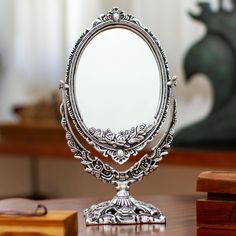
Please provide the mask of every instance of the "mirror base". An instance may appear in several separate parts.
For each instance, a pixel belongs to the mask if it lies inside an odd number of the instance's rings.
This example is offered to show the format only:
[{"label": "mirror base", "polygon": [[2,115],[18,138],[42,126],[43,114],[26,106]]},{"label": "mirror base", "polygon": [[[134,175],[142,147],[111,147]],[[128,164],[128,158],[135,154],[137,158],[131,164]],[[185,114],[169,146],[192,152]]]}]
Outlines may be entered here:
[{"label": "mirror base", "polygon": [[136,200],[131,196],[129,194],[127,190],[118,191],[117,195],[110,201],[103,202],[96,205],[94,205],[89,208],[84,210],[84,216],[86,221],[86,225],[111,224],[141,224],[145,223],[160,224],[166,224],[166,218],[162,214],[160,210],[151,204]]}]

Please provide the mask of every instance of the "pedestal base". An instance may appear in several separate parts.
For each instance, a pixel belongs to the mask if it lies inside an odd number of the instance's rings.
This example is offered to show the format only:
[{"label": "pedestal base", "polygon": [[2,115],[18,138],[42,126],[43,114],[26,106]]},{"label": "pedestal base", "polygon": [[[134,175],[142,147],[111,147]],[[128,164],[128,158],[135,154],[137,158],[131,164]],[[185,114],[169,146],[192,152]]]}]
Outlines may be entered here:
[{"label": "pedestal base", "polygon": [[152,205],[144,202],[135,200],[134,198],[129,195],[125,197],[116,196],[110,201],[103,202],[97,205],[94,205],[89,208],[84,210],[84,215],[87,225],[106,224],[140,224],[147,223],[166,224],[166,218],[162,214],[159,209]]}]

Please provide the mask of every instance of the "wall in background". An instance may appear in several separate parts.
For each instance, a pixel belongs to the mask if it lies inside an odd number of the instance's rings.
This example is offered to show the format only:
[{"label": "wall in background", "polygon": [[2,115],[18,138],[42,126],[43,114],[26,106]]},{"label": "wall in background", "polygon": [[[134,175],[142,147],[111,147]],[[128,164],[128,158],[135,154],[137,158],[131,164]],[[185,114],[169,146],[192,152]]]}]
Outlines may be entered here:
[{"label": "wall in background", "polygon": [[31,191],[31,184],[32,184],[30,176],[30,165],[29,158],[27,157],[16,157],[2,156],[1,154],[0,159],[0,198],[2,197],[15,196],[20,196],[28,195]]},{"label": "wall in background", "polygon": [[[0,121],[14,121],[11,111],[13,105],[24,103],[30,103],[42,96],[47,96],[50,91],[57,89],[59,80],[63,79],[68,56],[75,42],[84,29],[100,14],[105,12],[113,6],[119,6],[127,12],[132,13],[158,36],[167,55],[171,72],[179,77],[177,92],[178,104],[178,128],[201,118],[205,116],[211,107],[212,99],[211,88],[207,81],[201,76],[189,84],[185,83],[183,78],[182,63],[184,54],[190,45],[203,35],[205,29],[201,25],[192,21],[187,15],[187,10],[197,11],[194,0],[181,0],[177,1],[167,0],[95,0],[43,0],[39,1],[33,0],[0,0],[0,13],[1,17],[0,26],[0,52],[3,56],[5,71],[0,77]],[[97,189],[96,195],[110,194],[114,191],[110,185],[104,185],[91,176],[83,172],[80,163],[72,159],[71,161],[40,160],[40,186],[41,192],[52,197],[66,197],[95,195],[94,189]],[[139,194],[172,193],[194,193],[196,176],[204,168],[189,168],[161,166],[159,171],[155,172],[143,182],[134,186],[133,191]],[[27,157],[21,158],[0,157],[0,196],[29,194],[31,190],[29,161]],[[217,1],[212,1],[215,5]]]},{"label": "wall in background", "polygon": [[201,37],[204,32],[203,26],[191,20],[186,11],[192,10],[197,11],[195,0],[182,0],[178,1],[164,0],[148,0],[144,1],[140,0],[121,1],[113,0],[89,0],[85,1],[81,0],[53,0],[49,1],[45,0],[40,1],[24,0],[2,0],[0,11],[2,18],[0,25],[0,33],[1,37],[0,48],[0,53],[4,55],[6,69],[0,80],[0,121],[4,121],[15,120],[11,113],[11,109],[15,104],[30,103],[40,97],[48,95],[51,90],[57,90],[59,80],[64,78],[65,70],[68,56],[75,42],[84,29],[90,26],[92,21],[99,15],[117,5],[126,11],[133,14],[142,21],[143,24],[152,30],[154,34],[158,36],[167,55],[172,75],[176,74],[179,78],[177,91],[179,120],[177,128],[199,119],[205,116],[209,110],[212,102],[211,88],[207,81],[202,76],[200,80],[195,80],[189,84],[185,84],[183,77],[182,64],[184,54],[190,45],[199,38]]},{"label": "wall in background", "polygon": [[[60,160],[56,163],[52,160],[40,160],[40,191],[53,198],[60,196],[61,197],[74,197],[81,196],[85,197],[90,196],[107,196],[111,198],[115,193],[115,188],[110,184],[105,184],[84,171],[80,163],[77,161]],[[216,171],[218,168],[195,167],[168,166],[160,164],[159,168],[148,176],[144,177],[143,181],[133,184],[130,189],[132,194],[137,195],[175,194],[196,194],[196,184],[197,176],[203,171],[212,170]],[[234,167],[231,171],[235,171]]]},{"label": "wall in background", "polygon": [[[62,197],[66,198],[71,197],[75,197],[106,196],[110,199],[115,193],[115,188],[110,184],[105,184],[99,180],[84,171],[82,166],[78,160],[71,158],[71,160],[57,159],[47,159],[39,159],[39,186],[38,186],[40,194],[49,198],[55,198]],[[218,168],[195,167],[167,166],[160,163],[160,167],[155,171],[143,179],[143,181],[136,183],[131,186],[131,194],[138,195],[172,194],[196,194],[196,182],[198,174],[207,170],[223,170]],[[12,196],[30,196],[32,193],[32,180],[30,177],[30,172],[29,157],[18,157],[0,156],[0,198]],[[235,171],[234,167],[231,171]]]}]

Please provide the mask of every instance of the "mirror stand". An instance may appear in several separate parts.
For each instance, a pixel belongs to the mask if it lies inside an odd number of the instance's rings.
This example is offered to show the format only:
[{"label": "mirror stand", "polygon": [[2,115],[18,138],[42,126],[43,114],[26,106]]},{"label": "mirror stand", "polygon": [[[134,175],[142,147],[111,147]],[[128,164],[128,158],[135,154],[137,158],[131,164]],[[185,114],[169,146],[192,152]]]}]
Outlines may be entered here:
[{"label": "mirror stand", "polygon": [[149,223],[166,223],[166,218],[162,214],[159,209],[152,205],[135,199],[129,194],[129,187],[127,182],[117,182],[117,193],[115,197],[110,201],[103,202],[97,205],[94,205],[89,208],[84,210],[84,214],[87,225],[100,224],[126,224]]},{"label": "mirror stand", "polygon": [[[117,192],[116,196],[112,200],[100,203],[84,210],[84,215],[87,225],[102,224],[129,224],[152,223],[158,223],[156,224],[166,223],[166,218],[159,209],[151,204],[134,199],[129,193],[130,184],[142,180],[144,176],[149,174],[157,168],[159,163],[164,156],[168,154],[168,150],[173,139],[174,132],[174,128],[176,121],[176,102],[174,98],[172,103],[169,127],[158,144],[152,148],[152,155],[147,154],[129,169],[123,172],[116,172],[113,168],[102,163],[102,167],[100,166],[101,162],[97,162],[98,173],[93,173],[96,177],[101,178],[104,182],[104,176],[97,176],[104,170],[108,172],[110,171],[113,173],[105,173],[111,178],[116,177],[115,180],[107,181],[115,185]],[[173,86],[175,86],[176,77],[172,77]],[[89,172],[89,169],[84,169]]]}]

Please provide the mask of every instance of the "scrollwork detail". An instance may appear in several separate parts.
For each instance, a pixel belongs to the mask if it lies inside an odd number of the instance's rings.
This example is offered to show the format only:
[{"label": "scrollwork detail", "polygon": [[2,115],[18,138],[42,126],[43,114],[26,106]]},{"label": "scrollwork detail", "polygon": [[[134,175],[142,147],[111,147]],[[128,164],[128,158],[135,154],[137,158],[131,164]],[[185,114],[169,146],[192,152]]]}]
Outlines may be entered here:
[{"label": "scrollwork detail", "polygon": [[86,171],[95,176],[99,179],[105,182],[115,183],[118,181],[125,181],[129,183],[132,183],[136,181],[140,181],[143,177],[151,172],[158,167],[158,163],[161,161],[163,156],[168,154],[168,150],[173,139],[174,131],[174,126],[176,122],[176,102],[174,99],[172,119],[169,130],[158,148],[154,148],[154,149],[150,155],[146,155],[126,171],[120,172],[116,170],[109,165],[104,163],[96,157],[92,158],[83,146],[81,146],[74,136],[70,128],[68,121],[66,117],[66,112],[63,104],[61,105],[62,125],[66,132],[66,137],[68,146],[74,154],[75,158],[79,159],[84,166]]},{"label": "scrollwork detail", "polygon": [[143,30],[150,36],[160,52],[161,59],[163,63],[163,73],[166,73],[167,81],[163,82],[171,85],[172,81],[169,75],[169,70],[167,60],[164,52],[160,45],[159,40],[153,35],[151,31],[141,25],[139,21],[130,14],[125,14],[120,8],[115,7],[106,14],[101,16],[93,23],[91,28],[85,30],[76,43],[70,55],[66,73],[66,77],[64,85],[65,101],[70,117],[72,120],[74,125],[78,131],[85,139],[88,143],[93,145],[96,150],[100,152],[106,157],[111,157],[116,163],[123,164],[128,160],[130,156],[135,156],[138,152],[144,148],[146,144],[152,141],[155,136],[159,133],[161,127],[165,120],[170,101],[170,90],[172,86],[167,86],[162,106],[158,114],[163,114],[158,119],[155,115],[155,121],[150,124],[146,124],[146,128],[148,127],[152,128],[144,133],[137,132],[137,127],[143,126],[143,124],[133,128],[129,131],[122,131],[116,134],[109,130],[103,131],[100,129],[91,128],[89,131],[84,124],[76,107],[73,97],[73,92],[71,87],[73,84],[73,73],[76,59],[81,52],[80,46],[84,45],[84,41],[90,37],[97,28],[101,27],[105,24],[109,23],[120,24],[132,24],[136,27]]},{"label": "scrollwork detail", "polygon": [[143,140],[154,127],[154,123],[150,123],[148,124],[141,124],[136,127],[133,127],[129,130],[121,131],[117,133],[118,134],[114,133],[109,129],[105,130],[93,128],[93,127],[89,129],[90,134],[94,136],[99,142],[112,145],[115,148],[125,147],[129,147],[132,145],[130,144],[138,143]]},{"label": "scrollwork detail", "polygon": [[[98,19],[94,21],[90,29],[86,29],[76,43],[70,55],[68,65],[66,71],[66,77],[65,82],[60,82],[60,88],[63,89],[63,102],[60,109],[62,117],[61,123],[66,132],[66,137],[67,143],[75,158],[79,160],[87,172],[104,182],[112,183],[117,189],[117,195],[110,201],[102,203],[85,210],[84,213],[86,220],[86,224],[106,224],[110,223],[115,224],[140,223],[165,223],[165,218],[158,209],[149,204],[135,200],[128,192],[130,184],[142,180],[147,175],[157,168],[163,157],[167,154],[174,136],[174,126],[176,122],[176,101],[173,99],[171,89],[176,85],[176,77],[170,78],[168,65],[166,57],[158,39],[134,17],[115,7],[105,15],[101,15]],[[76,103],[74,93],[74,73],[77,61],[80,57],[86,44],[98,33],[104,30],[107,27],[118,27],[131,28],[148,41],[149,46],[153,48],[154,55],[159,62],[162,84],[161,100],[153,123],[143,124],[133,127],[129,130],[121,131],[116,134],[109,129],[105,130],[94,128],[87,129],[83,121]],[[82,145],[76,137],[73,131],[74,127],[85,140],[106,157],[110,157],[116,162],[120,164],[124,163],[132,156],[134,156],[145,147],[147,143],[151,142],[158,133],[166,119],[171,104],[170,124],[164,135],[157,145],[152,148],[149,153],[141,157],[138,161],[125,171],[119,171],[95,156],[91,156],[89,151]]]}]

